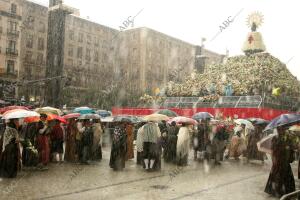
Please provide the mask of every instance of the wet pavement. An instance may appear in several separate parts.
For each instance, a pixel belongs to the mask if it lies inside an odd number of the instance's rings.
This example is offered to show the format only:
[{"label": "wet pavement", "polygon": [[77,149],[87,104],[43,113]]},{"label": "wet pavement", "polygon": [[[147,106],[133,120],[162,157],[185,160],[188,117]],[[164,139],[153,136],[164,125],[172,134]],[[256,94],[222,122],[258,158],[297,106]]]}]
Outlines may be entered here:
[{"label": "wet pavement", "polygon": [[[23,170],[16,179],[2,179],[0,182],[0,199],[49,199],[53,200],[96,199],[138,199],[157,200],[164,199],[173,200],[177,199],[230,200],[270,200],[275,199],[264,193],[264,188],[269,174],[270,164],[258,162],[245,163],[244,161],[236,161],[232,160],[224,161],[221,166],[213,166],[215,165],[194,161],[190,158],[188,167],[180,168],[170,164],[162,164],[162,170],[159,172],[145,172],[141,167],[136,165],[134,160],[126,161],[126,167],[123,171],[117,172],[110,169],[108,165],[109,161],[109,148],[104,148],[103,153],[104,159],[100,162],[96,162],[89,165],[82,165],[69,163],[57,164],[50,164],[48,171],[37,171],[33,169]],[[296,173],[296,165],[293,167]]]}]

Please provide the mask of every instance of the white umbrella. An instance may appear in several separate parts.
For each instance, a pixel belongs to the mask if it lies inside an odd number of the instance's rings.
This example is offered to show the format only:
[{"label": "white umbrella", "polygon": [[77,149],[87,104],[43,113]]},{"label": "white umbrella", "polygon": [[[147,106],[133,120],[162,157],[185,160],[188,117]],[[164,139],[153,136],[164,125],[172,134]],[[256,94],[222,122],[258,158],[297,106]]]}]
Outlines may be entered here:
[{"label": "white umbrella", "polygon": [[3,119],[16,119],[30,117],[39,117],[40,115],[40,114],[34,111],[30,111],[18,109],[16,110],[12,110],[3,114]]},{"label": "white umbrella", "polygon": [[108,116],[108,117],[101,118],[101,122],[107,122],[110,123],[108,122],[113,122],[113,118],[114,119],[112,116]]},{"label": "white umbrella", "polygon": [[249,129],[254,130],[255,129],[253,125],[250,121],[243,119],[238,119],[234,120],[235,123],[239,125],[244,124],[248,130]]},{"label": "white umbrella", "polygon": [[271,134],[265,137],[257,143],[258,150],[265,153],[272,154],[272,139],[278,135],[277,133],[272,133],[274,134]]}]

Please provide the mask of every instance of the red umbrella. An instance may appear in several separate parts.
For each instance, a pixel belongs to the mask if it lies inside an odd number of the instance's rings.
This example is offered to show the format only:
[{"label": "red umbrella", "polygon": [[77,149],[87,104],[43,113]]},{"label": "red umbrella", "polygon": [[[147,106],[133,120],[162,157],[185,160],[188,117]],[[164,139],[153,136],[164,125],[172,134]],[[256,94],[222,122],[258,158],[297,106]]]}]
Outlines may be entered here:
[{"label": "red umbrella", "polygon": [[67,123],[66,119],[60,116],[53,114],[48,114],[47,117],[48,122],[49,121],[56,120],[60,121],[62,123],[67,124]]},{"label": "red umbrella", "polygon": [[170,124],[174,121],[177,123],[175,124],[180,124],[184,123],[194,125],[198,124],[197,123],[197,121],[191,118],[180,116],[176,117],[175,117],[168,121],[169,125]]},{"label": "red umbrella", "polygon": [[79,113],[71,113],[63,116],[64,119],[68,119],[77,118],[81,116],[81,114]]},{"label": "red umbrella", "polygon": [[29,110],[27,107],[23,106],[6,106],[8,107],[0,108],[0,114],[2,114],[10,110],[18,109]]}]

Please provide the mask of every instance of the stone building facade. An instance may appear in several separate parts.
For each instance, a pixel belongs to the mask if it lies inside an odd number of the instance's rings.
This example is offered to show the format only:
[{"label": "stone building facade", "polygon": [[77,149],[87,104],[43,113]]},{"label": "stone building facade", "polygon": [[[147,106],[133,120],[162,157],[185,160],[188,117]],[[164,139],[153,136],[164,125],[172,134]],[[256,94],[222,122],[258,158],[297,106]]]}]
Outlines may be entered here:
[{"label": "stone building facade", "polygon": [[151,91],[156,88],[162,88],[169,81],[175,79],[181,80],[186,73],[190,73],[193,69],[195,53],[194,45],[188,43],[151,29],[143,27],[129,30],[121,33],[119,41],[118,56],[119,64],[121,72],[120,73],[122,79],[130,82],[128,86],[136,90],[144,91],[146,90]]},{"label": "stone building facade", "polygon": [[116,57],[116,49],[118,30],[113,29],[87,20],[75,15],[68,15],[66,18],[66,23],[64,41],[64,76],[70,77],[70,86],[64,88],[64,99],[65,103],[75,105],[97,103],[99,104],[100,99],[107,95],[107,90],[112,87],[114,80]]},{"label": "stone building facade", "polygon": [[0,98],[4,99],[10,99],[14,98],[17,92],[16,82],[18,81],[19,73],[21,65],[20,60],[20,28],[22,21],[22,0],[1,0],[0,3]]},{"label": "stone building facade", "polygon": [[21,29],[21,44],[20,59],[21,65],[19,77],[20,82],[19,87],[19,95],[20,97],[24,96],[26,100],[36,101],[39,102],[43,101],[45,82],[31,82],[35,80],[40,80],[45,78],[46,60],[47,41],[48,19],[48,8],[44,6],[28,1],[24,1],[23,4],[22,22]]}]

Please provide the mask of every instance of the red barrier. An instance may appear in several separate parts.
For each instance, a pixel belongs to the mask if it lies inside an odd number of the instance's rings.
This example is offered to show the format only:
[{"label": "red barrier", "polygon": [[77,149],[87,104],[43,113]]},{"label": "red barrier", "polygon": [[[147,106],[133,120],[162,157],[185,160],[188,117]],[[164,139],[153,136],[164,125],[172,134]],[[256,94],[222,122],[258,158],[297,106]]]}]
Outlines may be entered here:
[{"label": "red barrier", "polygon": [[[190,117],[194,114],[198,112],[208,112],[214,115],[214,116],[219,113],[222,113],[223,117],[227,117],[229,116],[233,118],[235,115],[239,118],[249,118],[253,117],[262,118],[268,120],[270,120],[282,114],[289,113],[289,111],[283,110],[279,110],[267,108],[213,108],[207,107],[209,108],[171,108],[169,109],[177,113],[178,115],[183,116]],[[146,108],[120,108],[114,107],[112,110],[113,115],[133,115],[142,116],[149,115],[160,109]]]}]

